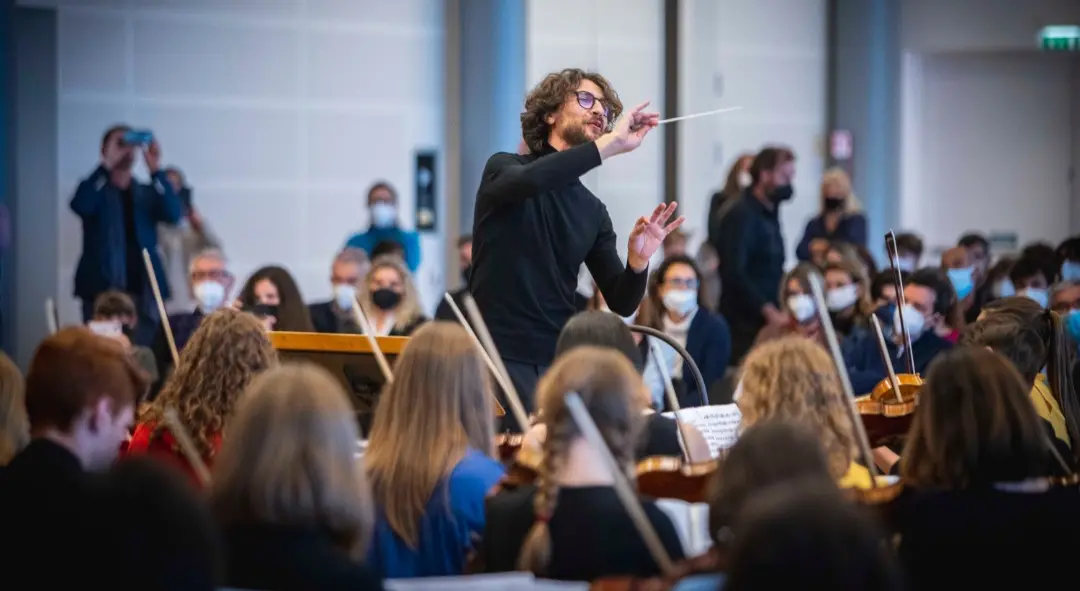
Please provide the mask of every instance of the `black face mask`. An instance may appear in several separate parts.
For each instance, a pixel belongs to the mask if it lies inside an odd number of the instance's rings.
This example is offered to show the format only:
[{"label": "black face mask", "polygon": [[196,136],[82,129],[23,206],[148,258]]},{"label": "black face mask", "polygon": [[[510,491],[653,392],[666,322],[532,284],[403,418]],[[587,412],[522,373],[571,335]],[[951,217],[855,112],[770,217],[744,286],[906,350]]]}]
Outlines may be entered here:
[{"label": "black face mask", "polygon": [[793,187],[789,184],[775,187],[769,195],[769,199],[775,204],[779,204],[789,200],[793,197]]},{"label": "black face mask", "polygon": [[845,198],[841,197],[826,197],[824,200],[824,209],[827,211],[835,211],[839,210],[844,207]]},{"label": "black face mask", "polygon": [[398,306],[401,300],[401,295],[391,289],[384,288],[376,290],[372,294],[372,300],[375,306],[385,311],[391,310]]},{"label": "black face mask", "polygon": [[126,324],[121,325],[121,330],[122,334],[128,338],[129,340],[133,338],[135,330],[134,327]]},{"label": "black face mask", "polygon": [[468,284],[471,274],[472,268],[471,270],[471,265],[466,267],[466,268],[462,270],[462,277],[465,284]]}]

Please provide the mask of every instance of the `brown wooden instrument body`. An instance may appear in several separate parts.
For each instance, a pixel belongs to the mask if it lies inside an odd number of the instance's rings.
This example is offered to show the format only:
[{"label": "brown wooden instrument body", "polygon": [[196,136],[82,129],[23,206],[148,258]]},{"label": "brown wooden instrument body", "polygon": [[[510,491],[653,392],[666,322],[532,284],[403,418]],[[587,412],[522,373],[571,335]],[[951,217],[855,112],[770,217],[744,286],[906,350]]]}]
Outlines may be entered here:
[{"label": "brown wooden instrument body", "polygon": [[[679,458],[669,457],[649,457],[639,462],[636,467],[637,492],[648,497],[676,499],[688,502],[706,502],[709,485],[720,465],[719,459],[688,465]],[[531,484],[536,480],[542,459],[542,452],[533,448],[525,446],[520,448],[509,467],[501,488],[510,489]]]},{"label": "brown wooden instrument body", "polygon": [[882,441],[905,435],[910,427],[912,416],[917,406],[919,392],[923,384],[922,378],[917,374],[896,374],[901,400],[896,400],[896,395],[890,378],[886,378],[877,384],[869,395],[855,399],[856,406],[866,430],[868,438],[874,446],[881,445]]}]

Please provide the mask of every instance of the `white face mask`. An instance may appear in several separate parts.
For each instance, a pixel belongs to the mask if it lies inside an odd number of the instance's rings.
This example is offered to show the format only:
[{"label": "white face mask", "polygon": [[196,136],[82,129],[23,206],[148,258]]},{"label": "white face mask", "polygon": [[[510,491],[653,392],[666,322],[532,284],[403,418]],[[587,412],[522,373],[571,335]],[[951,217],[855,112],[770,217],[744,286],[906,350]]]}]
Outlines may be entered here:
[{"label": "white face mask", "polygon": [[749,171],[743,171],[738,174],[738,184],[740,189],[744,189],[748,187],[752,184],[752,177]]},{"label": "white face mask", "polygon": [[816,306],[811,296],[804,294],[790,296],[787,300],[787,306],[798,323],[802,324],[807,322],[813,318],[816,312]]},{"label": "white face mask", "polygon": [[669,310],[680,316],[684,316],[694,310],[697,306],[697,295],[696,291],[690,290],[668,290],[663,296],[662,300],[665,307]]},{"label": "white face mask", "polygon": [[397,211],[395,206],[389,203],[380,201],[373,204],[370,209],[372,225],[378,228],[388,228],[393,226],[397,220]]},{"label": "white face mask", "polygon": [[[924,316],[910,304],[906,304],[903,308],[903,319],[909,334],[912,344],[919,339],[925,329],[926,322]],[[900,320],[901,309],[897,308],[894,314],[894,334],[898,335],[902,334]]]},{"label": "white face mask", "polygon": [[1011,297],[1016,295],[1015,288],[1010,279],[1006,278],[996,282],[993,290],[995,297],[1000,298]]},{"label": "white face mask", "polygon": [[201,311],[205,313],[210,313],[220,308],[224,301],[225,297],[225,289],[223,285],[214,281],[203,281],[194,285],[193,292],[196,300]]},{"label": "white face mask", "polygon": [[348,284],[334,284],[333,291],[336,304],[341,309],[351,311],[356,297],[356,290],[355,286]]},{"label": "white face mask", "polygon": [[1044,309],[1048,307],[1049,301],[1049,293],[1047,289],[1037,288],[1025,288],[1018,293],[1017,295],[1025,296],[1039,304]]},{"label": "white face mask", "polygon": [[856,303],[858,298],[858,287],[855,283],[828,290],[826,294],[826,303],[829,310],[833,312],[840,312],[850,307]]}]

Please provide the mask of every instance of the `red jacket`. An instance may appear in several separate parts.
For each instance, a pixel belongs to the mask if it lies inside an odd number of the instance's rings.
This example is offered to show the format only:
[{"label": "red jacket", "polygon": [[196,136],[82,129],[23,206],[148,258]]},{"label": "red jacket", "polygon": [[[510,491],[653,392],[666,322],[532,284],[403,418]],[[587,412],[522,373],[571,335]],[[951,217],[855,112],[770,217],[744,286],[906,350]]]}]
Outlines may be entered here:
[{"label": "red jacket", "polygon": [[[149,454],[161,458],[177,467],[185,473],[196,486],[201,487],[202,485],[195,471],[182,453],[176,440],[168,430],[164,430],[156,437],[152,438],[157,423],[139,423],[136,427],[131,439],[126,445],[122,446],[121,455]],[[221,448],[221,434],[215,434],[209,438],[215,453]],[[211,467],[212,457],[203,456],[203,460],[207,467]]]}]

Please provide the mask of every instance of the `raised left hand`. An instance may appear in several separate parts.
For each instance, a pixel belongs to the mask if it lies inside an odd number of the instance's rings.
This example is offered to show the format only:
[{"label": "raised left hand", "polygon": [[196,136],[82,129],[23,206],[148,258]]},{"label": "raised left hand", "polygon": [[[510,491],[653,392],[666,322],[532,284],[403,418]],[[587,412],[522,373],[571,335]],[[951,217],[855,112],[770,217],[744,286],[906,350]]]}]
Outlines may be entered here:
[{"label": "raised left hand", "polygon": [[631,232],[628,241],[628,265],[638,273],[645,270],[651,257],[660,246],[668,235],[682,225],[685,219],[682,215],[669,224],[665,225],[677,208],[677,203],[673,202],[666,205],[662,204],[657,206],[650,218],[640,217]]},{"label": "raised left hand", "polygon": [[144,146],[142,150],[145,162],[149,171],[152,175],[157,173],[160,169],[161,159],[161,150],[159,145],[155,139],[148,146]]}]

